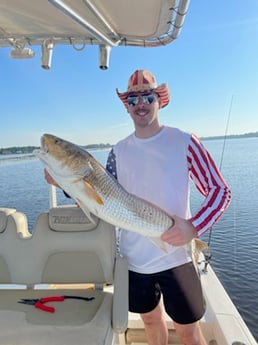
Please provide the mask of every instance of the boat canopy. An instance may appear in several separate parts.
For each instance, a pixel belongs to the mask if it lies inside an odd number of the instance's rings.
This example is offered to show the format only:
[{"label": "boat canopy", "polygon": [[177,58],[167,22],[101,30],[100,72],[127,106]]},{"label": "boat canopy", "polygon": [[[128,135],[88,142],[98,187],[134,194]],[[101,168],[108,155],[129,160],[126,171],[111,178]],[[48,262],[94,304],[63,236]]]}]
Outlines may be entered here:
[{"label": "boat canopy", "polygon": [[0,0],[0,47],[10,47],[10,58],[31,58],[35,56],[33,46],[40,46],[42,54],[41,60],[43,68],[47,69],[51,68],[51,61],[53,50],[56,45],[70,45],[77,50],[82,50],[88,45],[99,45],[99,65],[101,69],[108,69],[110,50],[116,46],[156,47],[169,44],[178,37],[183,26],[190,0],[69,0]]}]

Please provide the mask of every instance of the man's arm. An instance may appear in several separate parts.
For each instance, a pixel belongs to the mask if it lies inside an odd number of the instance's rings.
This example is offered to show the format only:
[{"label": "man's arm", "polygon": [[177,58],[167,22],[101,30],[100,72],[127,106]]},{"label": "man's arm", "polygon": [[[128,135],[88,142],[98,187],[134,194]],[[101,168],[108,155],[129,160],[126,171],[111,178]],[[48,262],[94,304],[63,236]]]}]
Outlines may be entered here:
[{"label": "man's arm", "polygon": [[188,161],[190,177],[199,191],[205,198],[201,207],[190,220],[190,221],[197,231],[199,237],[200,236],[210,229],[220,218],[229,206],[231,199],[231,192],[228,185],[224,179],[210,154],[200,141],[194,136],[192,136],[188,149]]},{"label": "man's arm", "polygon": [[188,153],[187,158],[190,177],[198,190],[205,198],[205,199],[201,207],[192,218],[187,220],[173,215],[175,222],[175,224],[161,235],[161,239],[171,245],[178,246],[186,244],[195,237],[199,237],[211,228],[219,219],[228,207],[231,199],[231,192],[227,184],[223,178],[213,159],[207,150],[194,135],[192,137],[188,149]]}]

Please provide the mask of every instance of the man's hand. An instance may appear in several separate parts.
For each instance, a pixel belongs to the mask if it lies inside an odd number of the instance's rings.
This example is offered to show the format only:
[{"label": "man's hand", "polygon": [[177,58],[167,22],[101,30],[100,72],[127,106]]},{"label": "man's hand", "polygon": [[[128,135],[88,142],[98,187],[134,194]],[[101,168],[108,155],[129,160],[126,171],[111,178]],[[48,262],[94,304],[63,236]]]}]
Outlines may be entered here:
[{"label": "man's hand", "polygon": [[177,216],[173,216],[174,221],[175,221],[174,225],[167,230],[162,234],[160,238],[165,242],[166,242],[171,245],[176,246],[181,246],[186,244],[192,240],[193,238],[197,237],[197,232],[195,228],[190,221],[184,219]]},{"label": "man's hand", "polygon": [[56,182],[51,176],[45,168],[44,170],[44,174],[45,178],[48,183],[57,187],[59,187],[59,186]]}]

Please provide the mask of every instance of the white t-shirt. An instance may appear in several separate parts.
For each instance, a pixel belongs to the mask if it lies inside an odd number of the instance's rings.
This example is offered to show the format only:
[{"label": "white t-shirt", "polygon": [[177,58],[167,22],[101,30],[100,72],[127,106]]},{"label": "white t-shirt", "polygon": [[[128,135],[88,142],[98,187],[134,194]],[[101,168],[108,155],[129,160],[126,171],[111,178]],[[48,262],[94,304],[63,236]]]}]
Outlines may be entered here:
[{"label": "white t-shirt", "polygon": [[[142,139],[137,137],[133,134],[122,140],[115,145],[113,149],[116,159],[116,168],[118,181],[127,191],[149,201],[163,209],[171,215],[175,214],[186,219],[190,218],[189,193],[190,193],[189,176],[187,161],[187,149],[190,141],[191,135],[175,128],[167,127],[163,127],[161,131],[153,137]],[[129,269],[139,273],[154,273],[178,266],[191,260],[184,246],[178,247],[174,247],[167,244],[168,252],[162,250],[145,237],[123,229],[120,236],[120,253],[128,258],[129,262]]]}]

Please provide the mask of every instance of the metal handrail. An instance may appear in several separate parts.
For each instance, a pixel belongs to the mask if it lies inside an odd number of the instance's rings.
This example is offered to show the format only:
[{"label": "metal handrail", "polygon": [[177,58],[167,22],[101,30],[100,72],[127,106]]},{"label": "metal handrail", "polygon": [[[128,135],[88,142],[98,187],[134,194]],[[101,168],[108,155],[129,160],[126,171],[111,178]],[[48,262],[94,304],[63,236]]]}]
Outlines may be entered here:
[{"label": "metal handrail", "polygon": [[101,32],[95,27],[92,25],[85,19],[77,13],[70,7],[67,5],[61,0],[47,0],[58,9],[62,11],[63,13],[67,15],[76,22],[83,27],[99,41],[103,44],[103,43],[109,46],[114,47],[118,45],[120,41],[120,39],[114,41]]}]

